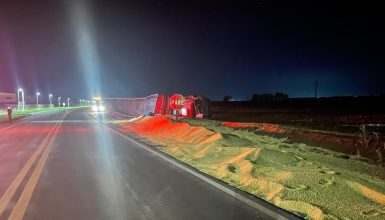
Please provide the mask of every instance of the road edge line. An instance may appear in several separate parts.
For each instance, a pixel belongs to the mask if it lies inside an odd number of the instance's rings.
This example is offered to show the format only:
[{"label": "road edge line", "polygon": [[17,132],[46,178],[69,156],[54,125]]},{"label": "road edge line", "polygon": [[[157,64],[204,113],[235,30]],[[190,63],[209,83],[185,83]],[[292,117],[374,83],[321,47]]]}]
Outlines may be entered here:
[{"label": "road edge line", "polygon": [[153,147],[147,145],[136,140],[121,132],[114,129],[109,126],[94,119],[96,122],[109,130],[139,147],[148,151],[163,159],[177,167],[209,184],[233,197],[246,204],[252,207],[266,215],[275,219],[282,220],[298,220],[303,219],[298,216],[274,205],[262,199],[249,194],[227,184],[220,180],[210,176],[200,171],[195,168],[190,166],[163,152]]},{"label": "road edge line", "polygon": [[28,117],[23,118],[24,120],[16,122],[15,124],[10,125],[6,127],[0,128],[0,131],[2,131],[10,129],[15,127],[26,123],[31,121],[31,120],[35,119],[39,117],[41,117],[41,115],[36,115],[38,116],[34,115],[34,116],[32,115],[30,116],[26,116]]},{"label": "road edge line", "polygon": [[2,215],[6,207],[25,178],[31,169],[33,165],[37,160],[45,148],[49,140],[53,133],[55,127],[54,127],[43,140],[38,146],[37,148],[29,158],[22,168],[17,174],[3,194],[0,199],[0,216]]},{"label": "road edge line", "polygon": [[31,121],[31,120],[44,116],[45,113],[48,113],[60,111],[67,111],[72,109],[59,109],[57,110],[51,110],[47,111],[39,112],[30,113],[30,115],[19,119],[17,119],[17,122],[13,124],[12,124],[7,127],[0,128],[0,131],[8,130],[9,129],[15,127],[19,125],[21,125]]},{"label": "road edge line", "polygon": [[0,199],[0,218],[3,213],[12,198],[32,168],[35,163],[39,158],[49,142],[50,139],[56,129],[58,125],[58,123],[56,123],[48,133],[46,137],[44,137],[43,141],[38,145],[36,149],[28,159],[27,161],[21,169],[16,175],[14,179],[12,180],[10,184],[1,196]]},{"label": "road edge line", "polygon": [[[38,159],[36,167],[35,167],[22,192],[8,219],[9,220],[19,220],[23,219],[23,218],[31,200],[35,189],[38,182],[46,164],[49,155],[52,150],[54,144],[57,137],[57,132],[60,128],[63,121],[61,118],[61,121],[57,123],[46,145],[41,154],[41,157]],[[64,116],[64,117],[68,114],[65,114]]]}]

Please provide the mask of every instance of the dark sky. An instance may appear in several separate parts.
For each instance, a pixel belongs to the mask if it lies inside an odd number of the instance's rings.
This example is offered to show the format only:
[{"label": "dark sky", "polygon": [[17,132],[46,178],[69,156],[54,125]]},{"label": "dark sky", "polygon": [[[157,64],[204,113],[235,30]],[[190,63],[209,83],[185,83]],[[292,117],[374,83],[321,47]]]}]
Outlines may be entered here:
[{"label": "dark sky", "polygon": [[337,1],[190,1],[84,1],[80,0],[18,1],[6,1],[0,0],[0,91],[14,91],[21,85],[28,94],[33,94],[38,90],[42,93],[77,98],[89,97],[97,93],[110,97],[135,97],[158,93],[204,94],[214,99],[221,99],[225,95],[230,95],[237,99],[249,99],[253,93],[284,92],[293,97],[313,96],[313,80],[319,80],[319,96],[385,94],[385,51],[384,38],[385,16],[379,4],[362,1],[357,3]]}]

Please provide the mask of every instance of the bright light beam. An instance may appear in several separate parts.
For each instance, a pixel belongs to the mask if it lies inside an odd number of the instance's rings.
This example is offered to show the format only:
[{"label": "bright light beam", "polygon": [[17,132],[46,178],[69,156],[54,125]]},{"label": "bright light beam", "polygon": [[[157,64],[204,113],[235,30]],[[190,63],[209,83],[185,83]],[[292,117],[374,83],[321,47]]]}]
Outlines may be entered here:
[{"label": "bright light beam", "polygon": [[90,12],[90,8],[89,1],[83,0],[72,0],[70,3],[70,14],[72,27],[74,31],[78,57],[84,79],[88,89],[89,95],[97,95],[101,93],[100,88],[101,90],[100,73],[100,63],[96,45],[94,37],[93,24],[93,20]]}]

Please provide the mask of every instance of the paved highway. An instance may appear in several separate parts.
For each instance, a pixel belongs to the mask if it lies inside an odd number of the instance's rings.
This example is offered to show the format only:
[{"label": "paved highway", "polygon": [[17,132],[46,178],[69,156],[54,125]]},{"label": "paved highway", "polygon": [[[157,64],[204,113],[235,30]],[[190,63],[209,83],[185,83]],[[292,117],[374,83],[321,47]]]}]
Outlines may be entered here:
[{"label": "paved highway", "polygon": [[0,123],[0,219],[50,220],[73,219],[166,219],[191,220],[204,219],[267,219],[267,216],[229,195],[150,152],[137,146],[98,123],[92,118],[87,110],[75,110],[71,111],[58,111],[35,115],[29,118],[16,121],[11,125]]}]

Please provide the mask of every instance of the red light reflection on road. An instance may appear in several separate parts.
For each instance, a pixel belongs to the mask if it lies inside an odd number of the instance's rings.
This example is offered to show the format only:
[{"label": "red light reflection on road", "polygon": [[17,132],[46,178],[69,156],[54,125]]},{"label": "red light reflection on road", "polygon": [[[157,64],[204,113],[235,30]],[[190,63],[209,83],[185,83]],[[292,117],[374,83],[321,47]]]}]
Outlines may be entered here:
[{"label": "red light reflection on road", "polygon": [[90,128],[89,127],[81,126],[63,126],[62,124],[62,126],[59,131],[59,132],[64,133],[75,133],[73,134],[80,133],[85,133],[90,131]]},{"label": "red light reflection on road", "polygon": [[18,127],[13,128],[3,131],[1,136],[6,137],[10,136],[21,135],[25,136],[26,135],[31,136],[48,134],[52,129],[52,126],[44,126],[38,125],[40,126],[30,126],[26,128],[24,127]]}]

